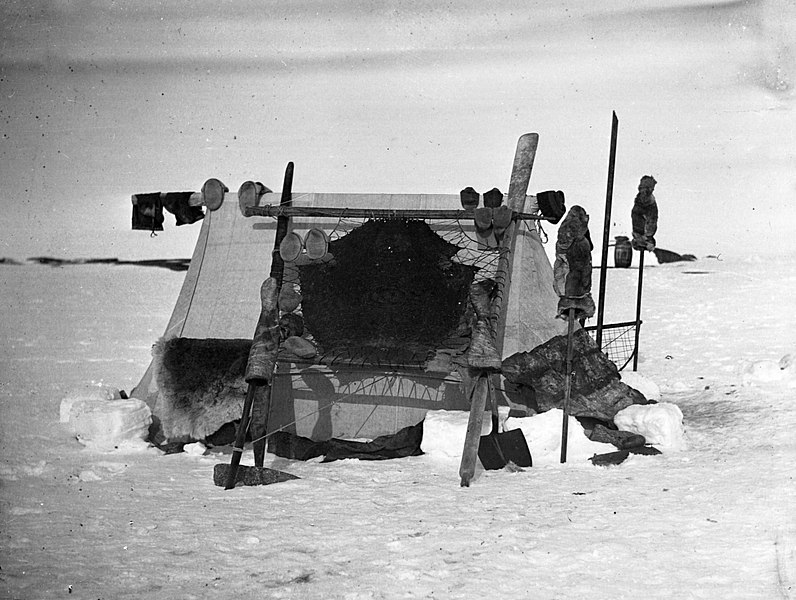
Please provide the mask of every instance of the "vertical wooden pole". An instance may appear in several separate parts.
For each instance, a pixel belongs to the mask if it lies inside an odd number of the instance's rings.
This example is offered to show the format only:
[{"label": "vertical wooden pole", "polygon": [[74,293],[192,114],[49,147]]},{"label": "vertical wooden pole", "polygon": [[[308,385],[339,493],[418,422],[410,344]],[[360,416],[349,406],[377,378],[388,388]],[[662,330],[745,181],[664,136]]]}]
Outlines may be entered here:
[{"label": "vertical wooden pole", "polygon": [[[495,279],[499,292],[490,304],[490,328],[495,340],[498,351],[502,352],[503,332],[509,300],[510,278],[518,224],[515,218],[504,233],[499,250],[500,254]],[[471,400],[470,413],[459,472],[461,487],[468,487],[474,475],[477,459],[478,446],[486,401],[489,374],[482,373],[476,382]],[[510,181],[507,203],[513,212],[519,212],[523,209],[538,143],[538,133],[526,133],[519,138],[515,152]]]},{"label": "vertical wooden pole", "polygon": [[[250,422],[254,400],[258,395],[267,405],[270,401],[270,389],[260,390],[264,386],[270,387],[279,347],[279,341],[276,332],[279,317],[276,302],[281,284],[284,264],[279,253],[279,246],[288,229],[287,218],[280,217],[277,221],[274,248],[272,255],[271,274],[261,289],[261,312],[255,332],[246,370],[247,392],[238,429],[225,485],[225,489],[229,490],[235,487],[238,470]],[[287,166],[282,192],[281,203],[290,204],[292,197],[292,185],[294,165],[291,161]],[[258,412],[258,431],[266,432],[269,406],[263,406]],[[265,441],[256,449],[256,466],[262,466],[265,447]]]},{"label": "vertical wooden pole", "polygon": [[571,394],[573,364],[573,343],[575,316],[575,309],[571,307],[568,311],[568,323],[567,344],[566,367],[565,392],[563,406],[563,411],[562,434],[560,460],[561,463],[566,463],[567,456],[569,407]]},{"label": "vertical wooden pole", "polygon": [[614,111],[612,117],[612,125],[607,184],[601,261],[597,316],[596,343],[600,350],[602,346],[602,340],[607,272],[608,249],[610,234],[610,227],[612,211],[612,202],[618,130],[618,119]]},{"label": "vertical wooden pole", "polygon": [[635,333],[633,367],[633,371],[637,371],[639,354],[640,331],[641,321],[641,309],[643,282],[644,262],[645,250],[639,250],[640,257],[639,262],[639,270],[637,290],[636,315],[635,328]]},{"label": "vertical wooden pole", "polygon": [[[274,386],[272,376],[265,388],[258,391],[255,397],[254,411],[252,415],[252,435],[257,441],[252,444],[255,466],[260,467],[264,466],[264,460],[267,447],[266,437]],[[272,253],[270,274],[277,282],[277,296],[282,287],[284,272],[284,262],[279,251],[279,245],[288,233],[290,218],[281,216],[277,220],[277,225],[275,235],[275,243]],[[290,206],[292,202],[292,188],[294,172],[294,163],[289,161],[285,171],[279,206]],[[275,372],[279,367],[275,362]]]},{"label": "vertical wooden pole", "polygon": [[483,414],[485,410],[488,391],[488,374],[481,372],[472,383],[471,407],[459,471],[461,487],[468,487],[475,472],[479,442],[482,428]]}]

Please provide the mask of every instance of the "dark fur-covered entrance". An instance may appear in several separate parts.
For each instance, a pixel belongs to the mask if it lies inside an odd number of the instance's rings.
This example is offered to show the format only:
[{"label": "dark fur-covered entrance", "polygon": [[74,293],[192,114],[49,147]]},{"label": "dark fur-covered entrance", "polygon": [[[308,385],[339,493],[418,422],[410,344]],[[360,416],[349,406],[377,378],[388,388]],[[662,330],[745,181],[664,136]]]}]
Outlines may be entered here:
[{"label": "dark fur-covered entrance", "polygon": [[466,308],[468,294],[476,269],[451,260],[460,248],[440,238],[423,220],[372,220],[330,244],[329,250],[335,259],[325,263],[305,265],[299,268],[303,315],[307,329],[324,352],[353,351],[363,355],[388,353],[395,363],[416,361],[435,351],[442,341],[454,335]]}]

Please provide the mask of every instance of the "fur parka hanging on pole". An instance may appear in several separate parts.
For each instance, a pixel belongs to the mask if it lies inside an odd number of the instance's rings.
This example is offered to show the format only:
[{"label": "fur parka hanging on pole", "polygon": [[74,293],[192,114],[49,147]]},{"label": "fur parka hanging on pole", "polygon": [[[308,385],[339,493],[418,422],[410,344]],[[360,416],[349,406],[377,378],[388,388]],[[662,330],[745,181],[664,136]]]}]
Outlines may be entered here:
[{"label": "fur parka hanging on pole", "polygon": [[658,206],[653,192],[657,181],[651,175],[646,175],[641,178],[631,213],[633,238],[632,245],[635,250],[654,252],[656,246],[656,242],[654,237],[657,232],[658,220]]},{"label": "fur parka hanging on pole", "polygon": [[555,252],[556,256],[554,266],[554,289],[559,296],[557,316],[566,319],[570,308],[576,309],[576,319],[581,320],[594,316],[595,304],[591,295],[591,287],[592,265],[591,252],[593,248],[588,228],[589,216],[583,208],[576,205],[571,208],[559,226]]}]

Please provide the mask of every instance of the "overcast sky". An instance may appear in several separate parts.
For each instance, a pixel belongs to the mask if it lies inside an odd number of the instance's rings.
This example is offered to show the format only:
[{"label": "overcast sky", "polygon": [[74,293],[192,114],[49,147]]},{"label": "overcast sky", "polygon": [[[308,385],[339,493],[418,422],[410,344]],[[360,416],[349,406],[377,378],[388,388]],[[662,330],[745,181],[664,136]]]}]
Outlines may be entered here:
[{"label": "overcast sky", "polygon": [[296,161],[296,187],[299,191],[456,193],[465,186],[506,188],[516,139],[527,131],[539,131],[541,142],[530,190],[563,189],[570,204],[582,204],[592,216],[592,229],[600,231],[605,196],[611,112],[620,118],[613,234],[627,234],[630,204],[640,175],[655,174],[662,211],[660,242],[675,250],[708,253],[753,246],[761,239],[792,245],[794,181],[793,51],[794,7],[788,1],[715,3],[634,1],[615,2],[273,2],[4,2],[0,7],[1,174],[2,178],[0,224],[6,230],[0,255],[23,257],[37,253],[112,255],[137,251],[189,254],[196,228],[180,228],[148,241],[129,231],[130,193],[198,188],[207,177],[218,176],[234,191],[245,179],[257,179],[278,190],[285,163]]}]

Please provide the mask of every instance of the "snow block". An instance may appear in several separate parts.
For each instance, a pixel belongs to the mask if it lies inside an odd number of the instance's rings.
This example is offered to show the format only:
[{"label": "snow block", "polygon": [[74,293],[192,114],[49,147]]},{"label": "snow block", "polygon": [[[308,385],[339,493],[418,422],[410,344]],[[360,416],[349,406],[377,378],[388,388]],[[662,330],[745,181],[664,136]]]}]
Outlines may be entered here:
[{"label": "snow block", "polygon": [[69,423],[78,440],[84,445],[101,450],[110,450],[123,446],[140,443],[147,439],[149,427],[152,421],[150,408],[142,400],[131,398],[106,401],[92,401],[82,400],[74,402],[70,410]]},{"label": "snow block", "polygon": [[656,402],[660,400],[661,396],[661,392],[659,386],[653,381],[637,372],[629,371],[627,372],[621,372],[620,377],[622,382],[641,393],[647,400]]},{"label": "snow block", "polygon": [[741,382],[744,387],[762,383],[781,383],[790,388],[796,387],[796,360],[790,353],[782,357],[779,361],[769,360],[747,361],[742,362],[739,369],[741,378]]},{"label": "snow block", "polygon": [[670,403],[660,403],[648,405],[632,405],[618,412],[614,418],[614,423],[618,429],[635,433],[644,436],[648,444],[650,444],[672,450],[680,450],[685,449],[683,414],[677,405]]},{"label": "snow block", "polygon": [[[463,411],[441,411],[428,411],[425,418],[423,428],[423,438],[421,444],[421,449],[425,455],[435,459],[461,459],[462,452],[470,413]],[[484,413],[481,435],[487,435],[491,429],[491,413]]]},{"label": "snow block", "polygon": [[104,385],[88,385],[71,390],[65,395],[60,404],[60,423],[69,423],[72,407],[76,401],[102,402],[119,399],[121,399],[121,392],[116,388]]}]

